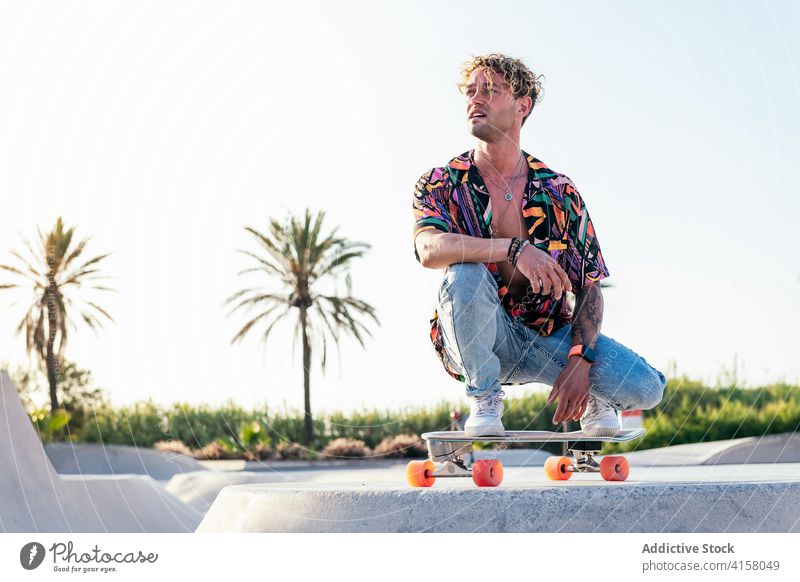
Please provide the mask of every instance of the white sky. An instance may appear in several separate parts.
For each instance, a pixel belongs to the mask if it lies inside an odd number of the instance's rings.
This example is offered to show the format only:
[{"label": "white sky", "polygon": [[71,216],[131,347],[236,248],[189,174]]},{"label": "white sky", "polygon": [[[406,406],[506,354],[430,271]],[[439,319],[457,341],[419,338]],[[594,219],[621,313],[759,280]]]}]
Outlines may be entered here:
[{"label": "white sky", "polygon": [[[91,371],[116,404],[151,398],[163,405],[176,401],[302,406],[301,349],[292,356],[289,323],[277,328],[264,351],[255,336],[233,347],[229,341],[245,320],[226,317],[223,299],[258,280],[235,275],[250,264],[236,249],[256,250],[243,226],[266,229],[268,216],[282,218],[287,210],[325,209],[327,230],[374,246],[366,259],[353,265],[354,295],[374,305],[381,320],[367,351],[346,338],[324,377],[315,365],[311,377],[313,410],[430,405],[443,398],[463,399],[463,386],[445,374],[428,340],[428,326],[441,273],[418,266],[411,245],[413,187],[421,172],[473,147],[456,82],[460,64],[472,54],[500,51],[516,56],[546,76],[545,97],[523,129],[521,147],[574,180],[590,211],[611,276],[602,330],[666,372],[668,365],[712,383],[738,356],[741,374],[750,385],[779,380],[799,382],[800,272],[797,257],[798,188],[795,179],[800,131],[797,31],[800,11],[792,2],[403,2],[105,2],[4,2],[0,11],[0,166],[0,259],[11,263],[10,249],[23,249],[18,232],[30,239],[61,215],[80,237],[92,236],[86,256],[115,251],[103,264],[119,293],[96,297],[117,320],[97,337],[84,326],[71,338],[66,355]],[[24,339],[13,332],[23,312],[0,292],[0,362],[23,363]]]}]

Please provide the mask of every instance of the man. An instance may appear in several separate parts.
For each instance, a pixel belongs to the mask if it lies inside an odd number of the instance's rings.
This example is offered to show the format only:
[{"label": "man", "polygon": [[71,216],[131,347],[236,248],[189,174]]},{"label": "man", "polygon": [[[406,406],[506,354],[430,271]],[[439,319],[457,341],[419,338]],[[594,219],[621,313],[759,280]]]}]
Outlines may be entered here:
[{"label": "man", "polygon": [[[447,373],[465,383],[472,408],[464,429],[468,436],[504,435],[502,386],[538,382],[553,386],[546,404],[558,401],[552,423],[580,419],[582,431],[591,436],[615,436],[621,429],[619,410],[652,408],[661,401],[667,378],[625,346],[600,333],[604,305],[599,281],[609,275],[589,213],[572,180],[520,149],[520,131],[541,94],[541,81],[519,60],[500,54],[474,57],[464,64],[459,87],[466,97],[468,131],[477,139],[476,147],[423,174],[417,183],[413,202],[415,258],[426,268],[446,269],[431,323],[430,339]],[[576,294],[574,312],[567,303],[567,291]]]}]

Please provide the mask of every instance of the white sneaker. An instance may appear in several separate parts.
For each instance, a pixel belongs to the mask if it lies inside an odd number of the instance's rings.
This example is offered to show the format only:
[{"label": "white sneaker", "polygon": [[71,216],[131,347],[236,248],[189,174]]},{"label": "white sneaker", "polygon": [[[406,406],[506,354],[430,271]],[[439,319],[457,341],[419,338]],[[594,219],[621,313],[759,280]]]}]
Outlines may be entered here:
[{"label": "white sneaker", "polygon": [[505,394],[502,390],[498,390],[485,396],[473,396],[469,416],[465,423],[464,428],[465,435],[469,437],[488,436],[505,436],[505,431],[501,419],[504,410],[503,397]]},{"label": "white sneaker", "polygon": [[615,436],[619,434],[622,429],[619,411],[609,403],[590,394],[585,414],[580,419],[581,431],[587,436]]}]

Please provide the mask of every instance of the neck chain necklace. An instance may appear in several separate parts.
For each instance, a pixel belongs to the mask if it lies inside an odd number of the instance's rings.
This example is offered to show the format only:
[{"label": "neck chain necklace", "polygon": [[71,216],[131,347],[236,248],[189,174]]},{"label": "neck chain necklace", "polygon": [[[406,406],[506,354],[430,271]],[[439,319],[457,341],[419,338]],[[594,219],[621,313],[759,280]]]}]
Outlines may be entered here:
[{"label": "neck chain necklace", "polygon": [[[506,201],[511,201],[513,198],[513,190],[516,186],[516,184],[521,176],[521,174],[517,176],[511,189],[508,188],[506,183],[506,191],[504,197]],[[496,234],[494,229],[492,226],[490,220],[489,229],[490,235],[492,238],[496,238]],[[502,223],[502,220],[508,211],[510,207],[507,206],[503,212],[499,222]],[[487,178],[498,187],[498,188],[503,188],[493,180],[487,175]],[[520,162],[524,161],[528,162],[524,155],[521,155],[521,159]],[[528,172],[525,172],[525,175],[528,175]],[[491,198],[489,203],[491,206]]]},{"label": "neck chain necklace", "polygon": [[[505,190],[504,199],[507,201],[511,201],[513,198],[513,190],[522,174],[518,174],[511,188],[508,188],[508,184],[503,180],[505,186]],[[486,176],[493,184],[499,188],[503,189],[503,187],[493,180],[487,173]],[[520,164],[524,159],[524,156],[521,156]],[[519,168],[519,163],[517,169]]]}]

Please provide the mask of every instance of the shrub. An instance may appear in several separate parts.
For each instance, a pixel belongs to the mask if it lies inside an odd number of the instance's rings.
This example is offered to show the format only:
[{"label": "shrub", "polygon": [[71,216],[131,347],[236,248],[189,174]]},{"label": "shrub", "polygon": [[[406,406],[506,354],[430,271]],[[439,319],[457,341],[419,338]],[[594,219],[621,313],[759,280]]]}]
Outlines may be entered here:
[{"label": "shrub", "polygon": [[219,441],[214,441],[199,449],[194,451],[192,456],[196,459],[201,460],[216,460],[230,458],[224,446]]},{"label": "shrub", "polygon": [[263,443],[258,443],[250,448],[245,450],[243,454],[244,458],[249,461],[256,461],[267,460],[273,458],[275,452],[270,446]]},{"label": "shrub", "polygon": [[309,453],[304,447],[297,443],[289,442],[281,442],[277,447],[275,452],[278,458],[283,460],[296,459],[304,460],[309,458]]},{"label": "shrub", "polygon": [[381,441],[374,451],[375,457],[396,458],[418,458],[427,456],[427,447],[419,436],[410,434],[403,434],[391,437],[387,437]]},{"label": "shrub", "polygon": [[169,452],[186,455],[192,457],[192,452],[189,447],[179,440],[170,440],[168,441],[158,441],[153,445],[156,450],[163,452]]},{"label": "shrub", "polygon": [[323,456],[332,457],[343,458],[364,457],[370,452],[362,440],[355,439],[347,437],[341,437],[328,442],[322,452]]}]

